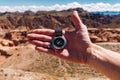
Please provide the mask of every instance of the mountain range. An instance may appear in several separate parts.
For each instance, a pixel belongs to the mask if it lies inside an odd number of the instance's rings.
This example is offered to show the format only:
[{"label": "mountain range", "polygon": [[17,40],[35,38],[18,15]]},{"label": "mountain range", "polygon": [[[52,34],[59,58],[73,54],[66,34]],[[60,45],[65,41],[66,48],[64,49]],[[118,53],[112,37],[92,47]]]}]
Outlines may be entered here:
[{"label": "mountain range", "polygon": [[60,11],[37,11],[39,12],[26,11],[22,13],[20,12],[10,12],[0,13],[0,26],[1,30],[4,29],[18,29],[25,28],[29,29],[42,28],[50,28],[54,29],[59,28],[70,28],[68,29],[74,28],[74,26],[71,19],[71,15],[72,11],[76,10],[77,12],[78,10],[79,15],[83,21],[87,26],[87,27],[98,28],[108,28],[106,27],[119,28],[120,26],[120,15],[105,15],[97,13],[90,13],[86,11],[81,8],[77,8],[75,9],[71,9]]},{"label": "mountain range", "polygon": [[[20,12],[10,12],[0,13],[0,44],[4,45],[8,45],[13,46],[11,45],[16,45],[27,42],[27,38],[26,37],[27,33],[31,31],[32,29],[41,28],[59,29],[72,30],[74,30],[74,26],[72,22],[72,18],[71,17],[72,11],[78,11],[79,15],[81,18],[83,22],[88,28],[89,34],[90,32],[90,37],[93,43],[94,42],[120,42],[120,22],[120,15],[105,15],[97,13],[90,13],[86,11],[81,8],[77,8],[75,9],[71,9],[60,11],[37,11],[39,12],[26,11],[22,13]],[[5,42],[2,40],[5,39]],[[106,28],[108,29],[103,29]],[[111,28],[113,29],[110,29]],[[6,41],[7,40],[9,41]]]},{"label": "mountain range", "polygon": [[109,15],[120,15],[120,11],[98,11],[94,12],[90,12],[96,14]]}]

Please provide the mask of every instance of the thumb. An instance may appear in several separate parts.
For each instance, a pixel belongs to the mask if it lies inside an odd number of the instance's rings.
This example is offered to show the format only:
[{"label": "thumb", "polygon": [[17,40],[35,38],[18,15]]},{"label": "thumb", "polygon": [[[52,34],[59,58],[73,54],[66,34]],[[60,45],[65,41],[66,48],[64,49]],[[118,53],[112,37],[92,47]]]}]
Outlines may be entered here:
[{"label": "thumb", "polygon": [[77,11],[73,11],[72,16],[72,20],[75,26],[76,31],[77,30],[80,30],[83,26],[84,25],[81,20],[79,16]]}]

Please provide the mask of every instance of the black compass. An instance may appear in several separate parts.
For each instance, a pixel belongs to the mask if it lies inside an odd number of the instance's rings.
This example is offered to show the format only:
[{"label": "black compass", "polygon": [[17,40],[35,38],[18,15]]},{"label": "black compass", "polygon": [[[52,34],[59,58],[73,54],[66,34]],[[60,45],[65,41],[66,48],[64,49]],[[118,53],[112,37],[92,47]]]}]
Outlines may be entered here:
[{"label": "black compass", "polygon": [[56,49],[62,49],[66,46],[67,42],[65,38],[62,34],[62,30],[55,30],[55,36],[52,41],[52,46]]}]

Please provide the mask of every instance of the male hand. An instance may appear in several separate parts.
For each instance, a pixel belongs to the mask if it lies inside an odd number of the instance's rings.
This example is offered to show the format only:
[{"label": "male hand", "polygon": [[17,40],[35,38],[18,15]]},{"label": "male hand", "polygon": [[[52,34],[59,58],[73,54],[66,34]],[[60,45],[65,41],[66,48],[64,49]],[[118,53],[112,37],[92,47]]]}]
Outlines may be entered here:
[{"label": "male hand", "polygon": [[75,31],[65,31],[63,30],[62,32],[65,37],[67,40],[67,44],[65,48],[61,50],[52,49],[54,48],[50,47],[50,48],[48,47],[52,40],[55,34],[55,30],[49,29],[40,29],[32,30],[34,31],[30,34],[28,34],[28,36],[30,43],[35,45],[36,46],[35,49],[41,52],[45,52],[45,53],[59,57],[63,59],[66,59],[73,62],[82,63],[87,63],[87,60],[90,54],[92,42],[91,41],[88,34],[87,28],[82,22],[77,12],[78,11],[73,11],[72,16],[72,20],[75,26]]}]

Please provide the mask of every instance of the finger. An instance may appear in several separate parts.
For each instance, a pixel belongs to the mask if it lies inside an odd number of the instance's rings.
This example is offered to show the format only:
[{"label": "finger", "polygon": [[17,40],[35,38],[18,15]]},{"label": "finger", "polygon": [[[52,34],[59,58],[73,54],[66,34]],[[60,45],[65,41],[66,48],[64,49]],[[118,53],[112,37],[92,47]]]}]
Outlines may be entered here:
[{"label": "finger", "polygon": [[41,52],[48,53],[49,54],[53,54],[54,56],[54,50],[42,47],[38,46],[36,46],[35,49]]},{"label": "finger", "polygon": [[79,16],[77,11],[73,11],[72,16],[72,20],[75,26],[75,28],[76,30],[80,30],[82,28],[83,24]]},{"label": "finger", "polygon": [[33,34],[28,34],[27,37],[31,40],[39,40],[49,42],[52,40],[52,37],[46,35],[31,33]]},{"label": "finger", "polygon": [[33,33],[42,34],[46,35],[53,36],[55,32],[55,30],[49,29],[36,29],[32,31]]},{"label": "finger", "polygon": [[36,40],[30,40],[32,41],[28,41],[32,44],[38,46],[44,47],[48,48],[50,44],[49,42],[44,42]]}]

